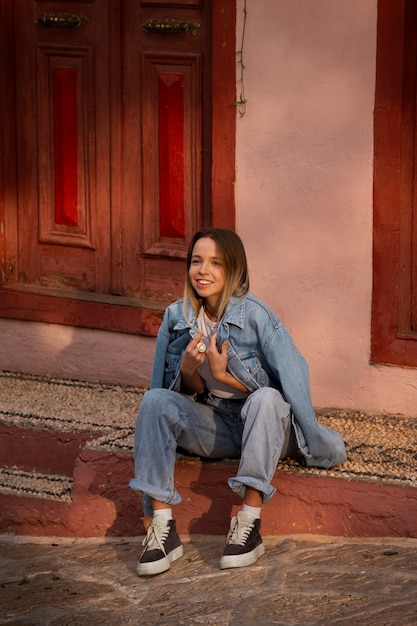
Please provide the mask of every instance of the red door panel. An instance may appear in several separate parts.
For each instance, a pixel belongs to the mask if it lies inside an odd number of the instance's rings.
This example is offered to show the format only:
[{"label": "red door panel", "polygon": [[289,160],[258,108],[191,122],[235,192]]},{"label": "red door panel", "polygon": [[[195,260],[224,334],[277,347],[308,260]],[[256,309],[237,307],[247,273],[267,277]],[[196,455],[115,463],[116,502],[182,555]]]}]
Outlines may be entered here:
[{"label": "red door panel", "polygon": [[[109,73],[105,68],[109,60],[108,44],[99,36],[109,28],[106,0],[97,3],[72,3],[71,12],[86,21],[81,27],[54,26],[58,13],[65,16],[64,3],[50,2],[20,2],[15,4],[17,145],[18,243],[17,273],[12,277],[22,288],[26,285],[48,287],[104,292],[108,289],[110,228],[109,173],[110,138],[109,133]],[[98,179],[100,169],[104,175]]]}]

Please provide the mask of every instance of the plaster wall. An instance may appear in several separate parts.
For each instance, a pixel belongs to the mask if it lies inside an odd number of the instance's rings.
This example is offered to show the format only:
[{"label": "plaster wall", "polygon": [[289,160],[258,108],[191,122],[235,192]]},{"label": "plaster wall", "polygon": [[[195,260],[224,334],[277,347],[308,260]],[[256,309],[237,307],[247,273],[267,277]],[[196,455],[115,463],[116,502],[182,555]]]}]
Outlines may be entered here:
[{"label": "plaster wall", "polygon": [[94,382],[103,382],[118,383],[145,387],[149,386],[154,355],[155,339],[138,336],[52,324],[3,319],[0,318],[0,370],[20,372]]},{"label": "plaster wall", "polygon": [[[313,401],[317,407],[342,407],[417,416],[417,369],[369,364],[372,281],[372,205],[373,117],[375,72],[377,0],[247,0],[247,17],[243,50],[246,113],[237,123],[237,179],[236,184],[237,230],[245,242],[251,271],[252,290],[270,304],[288,328],[310,365]],[[21,321],[0,319],[0,368],[79,379],[145,385],[149,385],[155,340],[122,334]],[[238,49],[243,25],[243,0],[238,0]]]},{"label": "plaster wall", "polygon": [[[246,113],[237,123],[237,229],[246,244],[251,271],[252,289],[271,305],[287,326],[310,365],[313,399],[316,406],[334,406],[417,415],[417,369],[370,365],[370,334],[372,279],[373,116],[375,83],[377,0],[247,0],[247,17],[243,47],[244,85],[247,100]],[[243,26],[243,0],[238,0],[238,43]]]}]

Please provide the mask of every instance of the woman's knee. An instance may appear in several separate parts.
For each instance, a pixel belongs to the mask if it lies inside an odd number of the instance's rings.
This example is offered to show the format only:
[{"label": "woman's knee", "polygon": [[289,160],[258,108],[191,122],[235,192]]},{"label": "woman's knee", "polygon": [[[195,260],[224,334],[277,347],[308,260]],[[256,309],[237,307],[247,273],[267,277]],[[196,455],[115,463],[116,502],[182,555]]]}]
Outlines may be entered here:
[{"label": "woman's knee", "polygon": [[151,410],[157,410],[165,407],[170,403],[171,395],[177,393],[163,388],[157,388],[146,391],[141,401],[139,408],[139,414],[144,411]]},{"label": "woman's knee", "polygon": [[278,413],[281,417],[286,417],[290,414],[291,408],[290,404],[286,402],[281,393],[277,390],[271,387],[262,387],[253,392],[248,398],[245,405],[245,409],[251,408],[256,410],[259,406],[276,414]]},{"label": "woman's knee", "polygon": [[172,403],[172,394],[175,394],[176,392],[161,388],[155,388],[145,392],[140,404],[137,419],[137,428],[150,422],[155,426],[161,419],[164,420],[168,414],[173,417],[175,412],[171,407]]}]

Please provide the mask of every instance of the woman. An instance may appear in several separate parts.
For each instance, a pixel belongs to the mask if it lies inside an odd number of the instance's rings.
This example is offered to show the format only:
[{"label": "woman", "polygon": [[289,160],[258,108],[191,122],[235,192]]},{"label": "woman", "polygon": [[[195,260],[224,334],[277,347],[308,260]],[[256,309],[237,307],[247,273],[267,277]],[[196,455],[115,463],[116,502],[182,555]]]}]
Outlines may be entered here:
[{"label": "woman", "polygon": [[168,570],[172,562],[182,556],[183,550],[172,513],[172,506],[182,501],[174,485],[174,474],[177,446],[199,456],[210,458],[240,458],[237,475],[228,481],[231,488],[243,498],[243,508],[232,521],[219,567],[224,568],[247,566],[255,562],[264,552],[260,529],[261,507],[273,497],[276,489],[270,484],[279,460],[299,451],[306,465],[328,468],[346,460],[345,446],[339,434],[317,423],[311,401],[308,368],[285,327],[267,306],[250,292],[246,256],[242,242],[234,231],[216,228],[207,228],[195,233],[188,251],[184,298],[168,306],[158,335],[151,388],[141,402],[135,434],[135,478],[129,482],[132,488],[143,493],[144,513],[153,517],[137,567],[138,575],[153,575]]}]

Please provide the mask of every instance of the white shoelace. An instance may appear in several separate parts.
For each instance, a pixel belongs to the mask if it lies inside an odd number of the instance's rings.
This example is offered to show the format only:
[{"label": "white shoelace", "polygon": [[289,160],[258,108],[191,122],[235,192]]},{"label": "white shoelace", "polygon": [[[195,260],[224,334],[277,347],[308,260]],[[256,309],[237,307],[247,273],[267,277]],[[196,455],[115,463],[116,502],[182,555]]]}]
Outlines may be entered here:
[{"label": "white shoelace", "polygon": [[239,545],[244,545],[254,525],[254,520],[245,516],[242,514],[232,518],[230,530],[228,534],[227,541],[228,544]]},{"label": "white shoelace", "polygon": [[165,519],[160,519],[157,518],[153,519],[149,528],[147,534],[142,543],[146,550],[160,549],[166,556],[166,551],[164,547],[164,542],[168,535],[170,530],[170,526],[166,523]]}]

